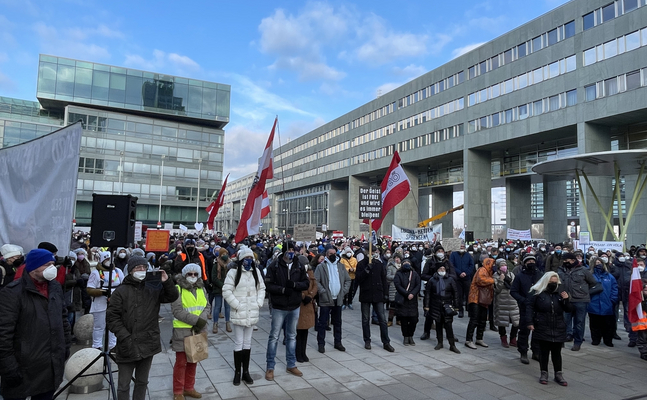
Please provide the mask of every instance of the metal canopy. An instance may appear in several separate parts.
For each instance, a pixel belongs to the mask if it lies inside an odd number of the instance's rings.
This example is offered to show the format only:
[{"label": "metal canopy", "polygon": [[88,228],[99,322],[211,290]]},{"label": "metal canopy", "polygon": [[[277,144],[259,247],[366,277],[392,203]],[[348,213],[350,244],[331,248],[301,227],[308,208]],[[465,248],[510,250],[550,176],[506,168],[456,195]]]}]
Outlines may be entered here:
[{"label": "metal canopy", "polygon": [[[583,191],[583,186],[580,177],[584,178],[586,184],[606,223],[602,239],[606,241],[607,233],[611,233],[615,240],[624,242],[628,227],[647,184],[647,177],[643,178],[647,162],[647,150],[625,150],[623,151],[610,151],[578,155],[539,163],[532,167],[533,172],[542,175],[555,176],[567,179],[577,179],[580,196],[580,200],[588,226],[591,226],[585,197]],[[603,207],[588,178],[590,176],[607,176],[615,178],[612,201],[608,211]],[[621,175],[634,175],[638,176],[636,185],[624,219],[621,210],[621,193],[619,184]],[[620,235],[616,235],[612,225],[613,207],[615,201],[618,211]]]}]

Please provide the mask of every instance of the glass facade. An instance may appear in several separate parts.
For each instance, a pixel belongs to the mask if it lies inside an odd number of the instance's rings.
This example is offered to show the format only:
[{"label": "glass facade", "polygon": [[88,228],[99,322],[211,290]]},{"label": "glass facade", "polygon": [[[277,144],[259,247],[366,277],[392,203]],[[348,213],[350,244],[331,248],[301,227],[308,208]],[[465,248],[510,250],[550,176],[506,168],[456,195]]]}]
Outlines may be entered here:
[{"label": "glass facade", "polygon": [[196,208],[199,221],[206,222],[207,216],[205,209],[215,191],[220,189],[222,182],[224,142],[224,127],[229,119],[230,86],[62,58],[40,55],[37,102],[0,97],[0,142],[3,147],[13,146],[49,133],[65,125],[81,121],[83,130],[78,168],[77,197],[75,218],[78,226],[89,226],[91,222],[92,194],[131,194],[138,197],[137,219],[155,227],[160,211],[159,203],[161,198],[161,222],[196,223]]},{"label": "glass facade", "polygon": [[108,107],[175,115],[212,121],[228,122],[230,111],[230,86],[222,84],[171,76],[143,71],[57,57],[41,55],[39,65],[37,96],[40,100],[56,100],[73,103],[89,104]]}]

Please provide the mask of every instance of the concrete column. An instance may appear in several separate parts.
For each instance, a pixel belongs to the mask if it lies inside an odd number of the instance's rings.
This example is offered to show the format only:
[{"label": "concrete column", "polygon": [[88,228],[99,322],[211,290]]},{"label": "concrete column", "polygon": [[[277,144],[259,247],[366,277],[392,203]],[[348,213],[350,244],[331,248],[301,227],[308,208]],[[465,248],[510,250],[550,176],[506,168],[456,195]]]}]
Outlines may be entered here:
[{"label": "concrete column", "polygon": [[531,215],[531,180],[530,176],[522,176],[524,177],[506,178],[506,224],[508,228],[519,230],[531,229],[532,220]]},{"label": "concrete column", "polygon": [[429,209],[430,203],[430,198],[429,194],[427,190],[423,192],[419,191],[418,194],[418,213],[421,219],[421,221],[426,219],[430,217],[429,213],[430,213]]},{"label": "concrete column", "polygon": [[359,186],[370,186],[367,178],[359,176],[349,176],[348,202],[347,215],[348,216],[347,223],[347,228],[345,229],[345,233],[350,236],[356,235],[354,236],[360,235],[360,223],[362,222],[359,217]]},{"label": "concrete column", "polygon": [[566,181],[548,176],[543,176],[543,183],[544,217],[544,238],[549,241],[556,242],[561,242],[567,238],[567,220],[566,187]]},{"label": "concrete column", "polygon": [[[418,209],[418,174],[417,169],[405,166],[402,166],[410,182],[411,190],[405,199],[400,202],[394,209],[393,220],[392,224],[407,228],[415,228],[420,220]],[[390,236],[391,224],[385,225],[388,221],[385,219],[382,227],[387,229],[382,232],[388,231]]]},{"label": "concrete column", "polygon": [[[611,150],[611,144],[609,127],[585,122],[580,122],[577,126],[578,154],[582,154],[605,151]],[[581,178],[582,187],[586,203],[591,226],[588,226],[586,219],[582,202],[580,202],[579,210],[581,231],[589,231],[593,240],[602,240],[603,231],[606,225],[602,215],[593,196],[587,186],[585,180]],[[589,181],[599,200],[603,208],[607,211],[611,204],[613,195],[612,184],[612,177],[589,177]]]},{"label": "concrete column", "polygon": [[474,231],[474,239],[490,238],[492,236],[491,203],[491,152],[487,151],[479,150],[464,149],[463,157],[464,175],[464,190],[465,220],[466,230]]},{"label": "concrete column", "polygon": [[[643,198],[640,199],[636,209],[627,229],[626,242],[627,249],[632,245],[639,245],[647,242],[647,200],[643,194]],[[625,191],[626,207],[628,211],[634,192],[637,188],[637,175],[629,175],[625,177]]]},{"label": "concrete column", "polygon": [[[348,232],[349,210],[349,192],[348,185],[342,182],[332,182],[330,191],[328,193],[328,211],[329,213],[327,221],[328,229],[329,231],[336,230],[340,230],[346,233]],[[355,207],[355,212],[358,213],[358,207]],[[357,227],[359,230],[359,225]]]},{"label": "concrete column", "polygon": [[[442,187],[432,187],[432,216],[449,210],[453,208],[453,186],[446,186]],[[453,214],[450,214],[432,223],[434,224],[442,223],[442,238],[453,238]]]}]

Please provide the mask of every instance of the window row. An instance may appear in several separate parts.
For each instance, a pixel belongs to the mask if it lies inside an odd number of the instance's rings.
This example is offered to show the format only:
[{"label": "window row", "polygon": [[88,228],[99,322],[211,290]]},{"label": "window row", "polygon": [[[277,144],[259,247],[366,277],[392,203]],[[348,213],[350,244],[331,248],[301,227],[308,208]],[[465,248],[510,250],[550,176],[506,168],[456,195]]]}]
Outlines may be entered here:
[{"label": "window row", "polygon": [[[84,179],[78,179],[77,184],[77,194],[82,195],[90,195],[94,193],[104,194],[125,193],[136,195],[139,199],[155,199],[160,197],[160,185],[150,184],[129,183]],[[197,192],[197,188],[169,186],[162,186],[162,200],[176,200],[191,201],[195,204]],[[200,201],[208,201],[213,193],[217,189],[200,188]]]},{"label": "window row", "polygon": [[79,162],[78,172],[81,173],[99,174],[103,174],[104,170],[104,160],[100,159],[80,157]]},{"label": "window row", "polygon": [[603,23],[611,20],[624,14],[637,9],[639,7],[647,4],[647,0],[617,0],[613,2],[584,15],[583,16],[583,30],[587,30]]},{"label": "window row", "polygon": [[339,152],[346,150],[350,148],[350,141],[346,141],[318,152],[317,155],[318,159],[320,159]]},{"label": "window row", "polygon": [[398,109],[403,108],[425,99],[464,82],[465,78],[465,71],[461,71],[429,86],[406,96],[398,100]]},{"label": "window row", "polygon": [[567,23],[525,42],[520,44],[468,68],[468,79],[472,79],[479,76],[524,57],[532,53],[570,37],[574,36],[575,32],[575,21],[571,21]]},{"label": "window row", "polygon": [[[280,174],[281,172],[286,171],[304,164],[317,160],[317,152],[308,156],[298,159],[293,162],[287,163],[282,165],[275,163],[274,171],[274,175]],[[250,187],[252,182],[250,182],[249,185]]]},{"label": "window row", "polygon": [[525,119],[529,117],[541,115],[541,114],[577,104],[577,89],[573,90],[542,99],[503,111],[472,120],[468,122],[468,133],[472,133],[481,130],[495,127],[504,124]]},{"label": "window row", "polygon": [[14,146],[45,135],[50,133],[60,128],[51,126],[31,123],[10,121],[4,121],[0,120],[0,137],[2,137],[2,143],[3,147]]},{"label": "window row", "polygon": [[623,53],[634,50],[642,46],[647,46],[647,28],[642,29],[620,37],[586,50],[583,53],[583,65],[587,66],[603,60],[611,58]]},{"label": "window row", "polygon": [[575,70],[576,68],[576,56],[574,55],[569,57],[565,58],[523,74],[475,92],[468,95],[468,106],[472,106],[514,91],[519,90],[524,88]]},{"label": "window row", "polygon": [[203,166],[207,161],[222,162],[223,156],[221,152],[188,149],[173,146],[169,147],[165,146],[145,144],[135,142],[91,137],[83,136],[81,140],[81,146],[94,152],[105,154],[122,154],[119,152],[135,157],[152,159],[156,158],[158,161],[162,155],[167,156],[167,162],[171,157],[174,161],[178,161],[197,164],[199,159],[203,159]]},{"label": "window row", "polygon": [[460,98],[423,112],[402,120],[398,121],[398,131],[401,131],[440,117],[444,116],[463,109],[464,107],[464,98]]},{"label": "window row", "polygon": [[585,87],[585,101],[592,101],[597,99],[614,95],[623,92],[636,89],[642,86],[647,86],[647,79],[645,76],[647,73],[647,69],[643,69],[634,71],[614,77],[586,86]]},{"label": "window row", "polygon": [[463,124],[457,125],[442,129],[400,142],[396,145],[399,152],[403,152],[430,145],[434,143],[437,143],[464,135],[464,128]]},{"label": "window row", "polygon": [[373,131],[357,137],[351,141],[351,147],[358,146],[383,137],[393,134],[395,131],[396,124],[390,124],[390,125],[377,129]]},{"label": "window row", "polygon": [[394,145],[389,145],[384,147],[358,155],[352,157],[350,161],[350,165],[355,165],[385,157],[393,155],[394,149]]}]

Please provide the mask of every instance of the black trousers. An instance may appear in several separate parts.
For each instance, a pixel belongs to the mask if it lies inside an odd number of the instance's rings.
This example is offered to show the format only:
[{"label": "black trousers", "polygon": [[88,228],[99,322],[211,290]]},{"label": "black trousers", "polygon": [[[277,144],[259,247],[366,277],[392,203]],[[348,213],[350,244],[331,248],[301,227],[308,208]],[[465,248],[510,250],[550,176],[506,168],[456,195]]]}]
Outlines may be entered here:
[{"label": "black trousers", "polygon": [[615,332],[615,315],[601,315],[593,314],[589,313],[589,317],[591,337],[593,343],[600,343],[601,340],[603,340],[605,344],[612,344],[613,337]]},{"label": "black trousers", "polygon": [[[510,332],[510,338],[516,338],[519,328],[514,326],[512,326]],[[502,336],[506,336],[506,327],[500,326],[498,327],[499,335]]]},{"label": "black trousers", "polygon": [[436,323],[436,335],[438,343],[443,343],[443,328],[445,329],[446,337],[451,345],[454,339],[454,335],[452,323],[453,323],[453,317],[448,317],[442,314],[440,319],[435,321]]},{"label": "black trousers", "polygon": [[308,329],[297,329],[296,336],[296,349],[295,353],[296,355],[297,361],[304,360],[306,354],[308,335]]},{"label": "black trousers", "polygon": [[[521,309],[520,306],[520,313],[521,317],[519,325],[519,329],[517,339],[517,349],[520,354],[527,354],[529,347],[529,338],[531,331],[526,327],[531,324],[526,321],[524,317],[526,313],[525,308]],[[539,355],[540,349],[538,344],[533,338],[530,343],[530,349],[535,353]]]},{"label": "black trousers", "polygon": [[355,279],[353,279],[352,278],[350,287],[348,293],[345,295],[343,304],[347,306],[350,304],[352,304],[357,290],[357,284]]},{"label": "black trousers", "polygon": [[474,331],[476,328],[476,340],[482,340],[483,336],[486,326],[488,312],[488,308],[475,303],[470,303],[468,306],[469,320],[467,328],[466,341],[473,341]]},{"label": "black trousers", "polygon": [[398,319],[401,323],[401,330],[403,337],[413,337],[415,332],[418,321],[418,316],[412,317],[404,317],[398,316]]},{"label": "black trousers", "polygon": [[552,357],[553,366],[556,373],[562,371],[562,360],[561,351],[563,343],[561,342],[553,342],[538,340],[540,351],[540,371],[548,371],[548,367],[549,357]]},{"label": "black trousers", "polygon": [[468,302],[468,298],[471,282],[471,280],[459,278],[456,282],[458,290],[458,311],[463,311],[465,306],[467,309]]}]

